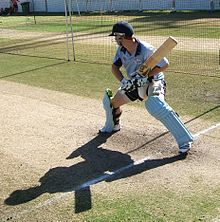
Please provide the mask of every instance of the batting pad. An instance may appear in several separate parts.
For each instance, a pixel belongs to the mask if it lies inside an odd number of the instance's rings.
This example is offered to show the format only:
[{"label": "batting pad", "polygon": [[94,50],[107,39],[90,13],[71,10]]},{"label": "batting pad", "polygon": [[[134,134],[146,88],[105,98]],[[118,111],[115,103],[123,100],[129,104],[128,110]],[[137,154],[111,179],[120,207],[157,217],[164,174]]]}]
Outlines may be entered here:
[{"label": "batting pad", "polygon": [[106,115],[106,117],[105,126],[99,131],[104,132],[105,132],[109,133],[113,131],[114,125],[112,109],[110,101],[109,89],[107,89],[104,94],[103,101],[103,107],[105,111]]},{"label": "batting pad", "polygon": [[180,146],[186,143],[191,142],[193,141],[193,137],[191,133],[189,131],[184,124],[173,110],[163,99],[157,96],[152,96],[148,98],[149,99],[145,102],[145,106],[149,113],[164,124],[164,125],[170,132],[173,135],[177,142],[179,146]]}]

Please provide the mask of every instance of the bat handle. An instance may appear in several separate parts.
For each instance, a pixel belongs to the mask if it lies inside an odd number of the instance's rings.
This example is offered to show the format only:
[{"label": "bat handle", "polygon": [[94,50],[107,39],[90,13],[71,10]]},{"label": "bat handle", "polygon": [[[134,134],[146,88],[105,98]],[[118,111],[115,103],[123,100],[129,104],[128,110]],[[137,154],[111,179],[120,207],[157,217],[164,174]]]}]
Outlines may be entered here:
[{"label": "bat handle", "polygon": [[144,66],[140,68],[137,72],[140,76],[146,77],[149,76],[150,78],[149,74],[152,69],[151,68],[147,68],[147,70]]}]

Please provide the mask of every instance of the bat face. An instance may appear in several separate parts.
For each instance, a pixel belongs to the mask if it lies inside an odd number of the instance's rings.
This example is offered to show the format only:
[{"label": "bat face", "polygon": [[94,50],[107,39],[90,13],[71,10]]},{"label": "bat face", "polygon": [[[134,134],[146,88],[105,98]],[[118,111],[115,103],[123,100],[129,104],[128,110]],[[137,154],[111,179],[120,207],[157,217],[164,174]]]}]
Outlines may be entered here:
[{"label": "bat face", "polygon": [[163,57],[167,56],[170,51],[177,45],[177,40],[170,36],[171,37],[167,38],[165,42],[149,57],[140,67],[138,71],[137,71],[139,75],[146,76],[148,75],[149,71],[153,69],[160,61]]}]

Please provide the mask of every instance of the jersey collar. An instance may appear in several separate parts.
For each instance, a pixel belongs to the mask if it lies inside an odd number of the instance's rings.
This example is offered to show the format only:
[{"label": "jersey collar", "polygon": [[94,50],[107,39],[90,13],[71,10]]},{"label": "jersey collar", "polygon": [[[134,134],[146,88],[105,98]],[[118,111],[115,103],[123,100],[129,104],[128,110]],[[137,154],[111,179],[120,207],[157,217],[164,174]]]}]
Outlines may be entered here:
[{"label": "jersey collar", "polygon": [[[139,40],[135,38],[135,41],[138,43],[135,55],[136,56],[141,54],[141,44]],[[125,47],[121,46],[121,51],[125,54],[127,50]]]}]

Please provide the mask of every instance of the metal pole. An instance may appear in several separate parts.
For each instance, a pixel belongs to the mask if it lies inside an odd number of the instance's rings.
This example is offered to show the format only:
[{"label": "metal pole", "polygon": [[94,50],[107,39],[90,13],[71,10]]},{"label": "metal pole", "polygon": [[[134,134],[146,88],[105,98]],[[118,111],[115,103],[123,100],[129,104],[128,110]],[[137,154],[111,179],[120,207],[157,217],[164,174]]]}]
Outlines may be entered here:
[{"label": "metal pole", "polygon": [[64,0],[64,8],[65,12],[66,24],[66,41],[67,55],[68,61],[70,61],[69,52],[68,36],[68,21],[67,6],[67,0]]},{"label": "metal pole", "polygon": [[142,11],[143,9],[143,4],[142,0],[139,0],[139,11]]},{"label": "metal pole", "polygon": [[36,26],[36,22],[35,11],[35,0],[32,0],[33,8],[33,10],[34,22]]},{"label": "metal pole", "polygon": [[48,11],[48,4],[47,0],[45,0],[45,9],[47,13]]},{"label": "metal pole", "polygon": [[[79,8],[78,1],[76,0],[77,10],[79,16],[81,16],[80,9]],[[71,0],[71,1],[72,1],[73,0]]]},{"label": "metal pole", "polygon": [[73,56],[75,62],[76,60],[75,52],[74,37],[73,30],[72,25],[73,27],[72,18],[72,0],[69,0],[69,16],[70,20],[71,34],[72,44],[73,52]]},{"label": "metal pole", "polygon": [[111,13],[113,11],[112,6],[112,0],[109,0],[109,9]]}]

